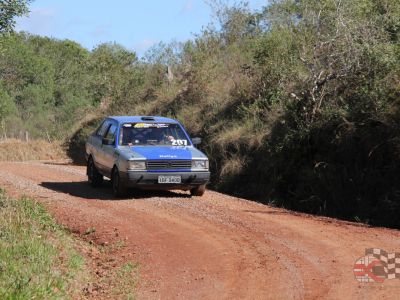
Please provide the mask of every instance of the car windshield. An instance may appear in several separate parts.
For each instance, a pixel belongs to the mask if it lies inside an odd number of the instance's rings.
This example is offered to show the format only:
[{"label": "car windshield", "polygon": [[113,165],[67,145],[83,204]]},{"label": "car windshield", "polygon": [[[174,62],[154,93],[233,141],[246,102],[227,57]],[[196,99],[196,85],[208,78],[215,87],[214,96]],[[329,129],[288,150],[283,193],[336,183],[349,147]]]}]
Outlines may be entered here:
[{"label": "car windshield", "polygon": [[189,145],[189,140],[188,142],[187,137],[182,129],[178,124],[160,123],[124,123],[121,128],[119,141],[120,145],[141,146],[145,145],[148,146],[170,145],[175,146],[184,146]]}]

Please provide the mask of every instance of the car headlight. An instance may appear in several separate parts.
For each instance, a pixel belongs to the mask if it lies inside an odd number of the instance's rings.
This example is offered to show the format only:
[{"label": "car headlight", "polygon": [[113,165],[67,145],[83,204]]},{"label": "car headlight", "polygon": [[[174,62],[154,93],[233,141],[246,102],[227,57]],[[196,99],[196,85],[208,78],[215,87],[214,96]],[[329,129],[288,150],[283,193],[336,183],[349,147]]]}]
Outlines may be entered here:
[{"label": "car headlight", "polygon": [[146,170],[146,166],[145,161],[128,161],[128,169],[131,170]]},{"label": "car headlight", "polygon": [[193,160],[192,163],[192,169],[196,169],[207,170],[209,169],[209,161],[207,160]]}]

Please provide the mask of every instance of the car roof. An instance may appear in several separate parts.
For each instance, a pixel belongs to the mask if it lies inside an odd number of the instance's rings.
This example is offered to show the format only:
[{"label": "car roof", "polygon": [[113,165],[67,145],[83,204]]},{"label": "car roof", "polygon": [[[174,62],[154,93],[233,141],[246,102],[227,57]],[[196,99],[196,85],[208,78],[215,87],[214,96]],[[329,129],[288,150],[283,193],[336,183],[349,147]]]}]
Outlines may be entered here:
[{"label": "car roof", "polygon": [[169,118],[157,116],[109,116],[108,119],[112,119],[118,122],[119,123],[129,123],[146,122],[167,123],[172,123],[176,124],[180,123],[176,120]]}]

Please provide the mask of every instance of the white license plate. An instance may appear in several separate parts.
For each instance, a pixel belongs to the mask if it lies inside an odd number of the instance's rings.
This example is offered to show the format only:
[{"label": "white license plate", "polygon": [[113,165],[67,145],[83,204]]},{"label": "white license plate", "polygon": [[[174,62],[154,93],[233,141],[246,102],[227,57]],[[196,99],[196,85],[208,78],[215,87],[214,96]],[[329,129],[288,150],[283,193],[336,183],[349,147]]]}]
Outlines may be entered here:
[{"label": "white license plate", "polygon": [[159,176],[158,177],[158,183],[171,183],[175,184],[176,183],[181,183],[181,176],[165,176],[161,175]]}]

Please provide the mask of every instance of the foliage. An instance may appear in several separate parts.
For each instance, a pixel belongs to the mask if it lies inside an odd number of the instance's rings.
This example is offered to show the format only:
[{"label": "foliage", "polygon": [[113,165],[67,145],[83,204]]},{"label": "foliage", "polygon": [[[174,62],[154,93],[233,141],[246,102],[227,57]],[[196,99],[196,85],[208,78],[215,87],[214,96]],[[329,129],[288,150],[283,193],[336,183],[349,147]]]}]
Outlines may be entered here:
[{"label": "foliage", "polygon": [[[3,88],[1,92],[8,96],[2,97],[1,107],[5,107],[11,97],[15,107],[13,111],[14,117],[12,124],[16,124],[16,118],[21,120],[17,123],[20,128],[8,130],[7,135],[12,136],[22,130],[28,130],[31,136],[37,138],[65,139],[69,138],[71,129],[87,114],[108,109],[111,105],[118,106],[118,99],[122,100],[126,98],[142,80],[138,74],[142,74],[140,68],[136,68],[137,59],[135,54],[126,50],[119,45],[109,44],[102,45],[90,52],[73,41],[62,41],[19,33],[1,37],[3,51],[0,56],[0,83]],[[10,114],[10,109],[0,109],[0,121]]]},{"label": "foliage", "polygon": [[9,94],[4,89],[1,85],[0,88],[0,122],[3,123],[4,123],[5,119],[13,113],[15,113],[16,107],[15,109],[15,104]]},{"label": "foliage", "polygon": [[28,13],[28,4],[31,0],[2,0],[0,3],[0,34],[10,32],[15,24],[14,17],[18,16],[22,16]]},{"label": "foliage", "polygon": [[212,1],[216,22],[205,27],[203,31],[184,43],[157,44],[139,61],[134,53],[116,44],[103,44],[90,52],[73,42],[38,37],[20,33],[1,38],[5,49],[0,61],[0,90],[7,103],[13,102],[17,113],[1,112],[7,128],[22,127],[38,137],[65,138],[70,155],[81,161],[85,138],[105,114],[142,114],[172,116],[183,122],[192,135],[201,135],[204,141],[202,148],[211,159],[213,188],[294,209],[349,219],[358,218],[370,223],[400,227],[398,218],[381,218],[399,212],[399,198],[400,184],[397,179],[400,143],[398,125],[400,118],[400,2],[395,0],[358,0],[350,1],[328,0],[274,0],[260,11],[251,11],[243,1],[227,6],[224,1]]}]

